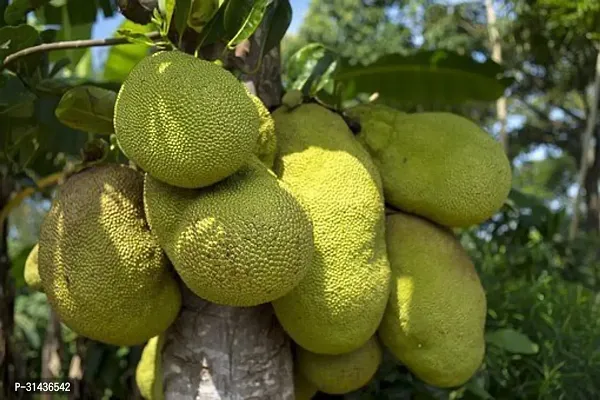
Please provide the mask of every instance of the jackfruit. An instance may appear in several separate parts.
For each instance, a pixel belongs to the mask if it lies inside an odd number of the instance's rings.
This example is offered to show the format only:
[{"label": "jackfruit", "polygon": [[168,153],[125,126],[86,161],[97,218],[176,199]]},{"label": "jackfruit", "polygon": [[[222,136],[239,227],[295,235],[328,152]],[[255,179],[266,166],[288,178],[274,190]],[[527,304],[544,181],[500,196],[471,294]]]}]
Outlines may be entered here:
[{"label": "jackfruit", "polygon": [[183,281],[198,296],[214,303],[232,306],[252,306],[269,302],[287,293],[295,287],[305,275],[311,261],[314,250],[311,221],[286,186],[254,156],[243,168],[225,180],[208,188],[191,190],[176,188],[160,182],[147,174],[145,184],[145,197],[146,211],[150,225]]},{"label": "jackfruit", "polygon": [[294,388],[295,400],[309,400],[313,398],[316,394],[318,390],[314,384],[309,381],[300,373],[295,368],[294,373]]},{"label": "jackfruit", "polygon": [[333,355],[316,354],[298,347],[296,352],[297,360],[297,367],[301,375],[305,376],[307,380],[315,385],[319,391],[329,394],[345,394],[359,389],[367,384],[374,376],[382,361],[382,350],[375,337],[371,337],[363,346],[349,353]]},{"label": "jackfruit", "polygon": [[231,73],[213,63],[199,59],[179,51],[162,51],[142,59],[131,71],[118,93],[114,111],[114,126],[119,145],[126,156],[155,178],[171,185],[188,188],[193,188],[209,186],[231,175],[243,165],[252,153],[258,139],[259,129],[259,116],[255,105],[247,95],[244,87]]},{"label": "jackfruit", "polygon": [[250,93],[248,93],[250,97],[253,101],[257,109],[260,120],[258,141],[255,146],[254,153],[268,168],[272,168],[273,166],[276,150],[276,137],[274,121],[270,113],[262,101],[256,96]]},{"label": "jackfruit", "polygon": [[24,280],[28,287],[34,290],[38,290],[42,289],[41,281],[40,279],[38,267],[38,252],[39,246],[37,243],[32,249],[27,258],[25,263],[24,270]]},{"label": "jackfruit", "polygon": [[357,138],[371,154],[382,176],[386,202],[402,211],[416,214],[442,225],[452,227],[464,227],[483,222],[490,217],[504,204],[511,187],[511,167],[501,145],[475,123],[463,117],[445,112],[429,112],[406,114],[385,106],[368,104],[357,106],[346,111],[346,115],[360,123],[361,129]]},{"label": "jackfruit", "polygon": [[90,168],[71,176],[59,189],[51,207],[42,224],[39,241],[39,272],[44,290],[52,307],[67,326],[80,335],[105,343],[122,346],[141,344],[166,329],[176,319],[181,303],[179,287],[166,256],[148,227],[143,210],[143,174],[122,165],[110,164]]},{"label": "jackfruit", "polygon": [[442,388],[460,386],[470,379],[481,365],[485,352],[484,329],[486,314],[486,297],[478,276],[468,255],[451,231],[420,217],[402,213],[387,216],[386,231],[389,257],[393,273],[392,293],[379,330],[379,336],[385,346],[408,368],[418,377],[428,384]]},{"label": "jackfruit", "polygon": [[164,333],[148,340],[142,351],[141,357],[136,368],[135,375],[136,384],[142,397],[146,400],[164,400],[164,392],[162,376],[162,356],[161,354],[164,343]]},{"label": "jackfruit", "polygon": [[314,353],[337,354],[350,352],[362,346],[375,332],[384,312],[390,288],[390,270],[385,247],[384,220],[384,203],[378,174],[367,153],[354,139],[352,134],[340,116],[314,103],[308,103],[288,112],[286,108],[280,108],[273,113],[277,134],[279,148],[274,170],[293,191],[313,222],[315,256],[306,276],[295,289],[285,296],[273,302],[276,315],[283,327],[295,342]]}]

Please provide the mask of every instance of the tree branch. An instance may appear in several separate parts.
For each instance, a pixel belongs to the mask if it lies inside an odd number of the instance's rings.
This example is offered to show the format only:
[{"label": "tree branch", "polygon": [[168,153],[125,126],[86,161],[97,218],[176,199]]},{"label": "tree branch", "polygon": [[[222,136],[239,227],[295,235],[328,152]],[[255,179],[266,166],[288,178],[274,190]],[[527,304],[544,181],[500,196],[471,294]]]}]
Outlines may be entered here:
[{"label": "tree branch", "polygon": [[581,155],[579,172],[577,182],[577,191],[572,203],[573,215],[569,227],[568,238],[571,242],[576,236],[579,227],[580,205],[580,201],[584,187],[587,172],[590,164],[594,162],[590,158],[590,150],[598,116],[598,107],[600,100],[600,49],[598,49],[595,70],[595,79],[593,86],[590,102],[589,113],[587,117],[587,124],[581,138]]},{"label": "tree branch", "polygon": [[[130,38],[126,37],[119,37],[115,38],[95,39],[85,40],[63,41],[59,42],[47,43],[27,48],[16,52],[6,57],[0,67],[0,71],[6,68],[15,61],[19,59],[33,54],[42,53],[58,50],[72,49],[96,47],[109,46],[128,44],[132,43]],[[149,39],[154,40],[160,38],[161,36],[159,32],[153,32],[144,35]]]}]

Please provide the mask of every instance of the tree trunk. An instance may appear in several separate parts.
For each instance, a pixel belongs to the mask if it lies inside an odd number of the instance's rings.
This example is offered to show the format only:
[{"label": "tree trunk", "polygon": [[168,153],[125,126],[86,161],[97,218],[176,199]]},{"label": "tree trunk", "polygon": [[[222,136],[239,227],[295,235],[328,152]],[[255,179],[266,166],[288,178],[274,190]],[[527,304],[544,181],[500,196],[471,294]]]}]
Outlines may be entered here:
[{"label": "tree trunk", "polygon": [[[600,104],[599,98],[600,96],[600,47],[596,54],[595,79],[591,89],[592,92],[590,97],[586,124],[586,128],[582,134],[581,141],[581,155],[577,183],[577,191],[574,199],[572,205],[573,214],[569,228],[568,236],[569,240],[573,240],[576,236],[579,226],[580,204],[581,196],[586,184],[587,176],[589,167],[595,163],[593,159],[594,153],[592,146],[592,139],[597,136],[598,108]],[[593,198],[593,193],[597,192],[597,188],[591,191]]]},{"label": "tree trunk", "polygon": [[[41,378],[44,380],[55,380],[60,376],[63,358],[61,330],[61,323],[59,318],[55,311],[50,307],[48,324],[46,330],[44,342],[42,350],[42,361]],[[51,400],[53,395],[49,392],[47,393],[42,393],[39,400]]]},{"label": "tree trunk", "polygon": [[600,234],[600,195],[599,191],[600,177],[600,135],[597,135],[594,151],[594,161],[587,172],[585,180],[585,190],[586,212],[587,210],[585,225],[586,231]]},{"label": "tree trunk", "polygon": [[[230,307],[213,304],[197,297],[182,284],[183,296],[182,311],[173,325],[169,328],[162,351],[163,365],[163,381],[166,400],[192,399],[203,400],[290,400],[294,399],[292,360],[290,341],[276,319],[270,304],[253,307]],[[256,93],[270,110],[279,105],[282,93],[279,51],[277,47],[263,58],[259,72],[252,76],[243,76],[242,80],[252,92]],[[242,58],[250,70],[258,63],[258,49],[253,39],[247,54],[247,46],[236,51],[237,58]],[[260,27],[255,36],[255,40],[261,33]]]},{"label": "tree trunk", "polygon": [[[15,399],[17,396],[14,391],[14,384],[19,378],[14,357],[16,352],[14,350],[12,340],[12,336],[14,325],[14,304],[15,290],[13,281],[10,272],[11,263],[8,254],[7,242],[8,232],[8,222],[5,220],[0,227],[0,373],[1,377],[0,384],[0,398],[5,399]],[[12,190],[12,182],[10,178],[0,173],[0,210],[4,208],[10,197]]]},{"label": "tree trunk", "polygon": [[[502,64],[502,48],[497,27],[497,19],[492,0],[485,0],[490,47],[492,54],[492,60],[499,64]],[[508,138],[506,130],[507,110],[507,99],[503,96],[496,101],[496,116],[500,125],[499,132],[499,140],[507,154],[509,147]]]}]

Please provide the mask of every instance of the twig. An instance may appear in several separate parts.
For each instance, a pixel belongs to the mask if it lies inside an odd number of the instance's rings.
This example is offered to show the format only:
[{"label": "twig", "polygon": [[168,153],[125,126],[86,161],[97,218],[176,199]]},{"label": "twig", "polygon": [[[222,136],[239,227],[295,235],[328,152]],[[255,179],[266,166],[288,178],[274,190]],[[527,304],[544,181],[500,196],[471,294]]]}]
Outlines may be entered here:
[{"label": "twig", "polygon": [[[84,40],[64,41],[51,43],[47,43],[27,48],[16,52],[6,57],[3,63],[0,67],[0,71],[6,68],[11,64],[20,58],[39,53],[43,53],[58,50],[85,48],[131,44],[132,42],[130,38],[124,36],[124,37],[97,39]],[[149,39],[154,40],[160,38],[161,36],[159,32],[153,32],[144,35]]]}]

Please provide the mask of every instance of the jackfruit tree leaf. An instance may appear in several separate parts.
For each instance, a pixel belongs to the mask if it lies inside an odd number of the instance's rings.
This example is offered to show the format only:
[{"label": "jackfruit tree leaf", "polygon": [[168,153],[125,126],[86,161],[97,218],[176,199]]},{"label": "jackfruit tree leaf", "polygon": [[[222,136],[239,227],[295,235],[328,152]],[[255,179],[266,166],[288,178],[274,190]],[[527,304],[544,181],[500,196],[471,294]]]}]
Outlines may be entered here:
[{"label": "jackfruit tree leaf", "polygon": [[15,287],[17,290],[22,288],[26,286],[24,275],[25,264],[29,254],[33,248],[33,244],[32,246],[28,246],[22,249],[16,256],[11,259],[11,274],[13,279],[15,283]]},{"label": "jackfruit tree leaf", "polygon": [[[40,38],[37,30],[33,27],[27,24],[23,24],[18,26],[7,26],[0,28],[0,63],[2,63],[6,57],[23,49],[34,46],[40,43]],[[41,54],[32,54],[21,58],[9,66],[8,69],[16,73],[27,76],[31,76],[41,61]]]},{"label": "jackfruit tree leaf", "polygon": [[49,73],[49,78],[53,77],[57,74],[63,69],[71,63],[70,59],[67,58],[63,58],[54,63]]},{"label": "jackfruit tree leaf", "polygon": [[267,9],[272,0],[231,0],[225,9],[224,21],[225,31],[230,39],[227,46],[231,49],[251,36],[256,30],[260,24]]},{"label": "jackfruit tree leaf", "polygon": [[354,82],[358,91],[364,93],[379,93],[380,98],[388,98],[404,105],[444,105],[459,104],[472,101],[493,101],[502,96],[505,90],[513,81],[508,78],[501,78],[504,69],[498,64],[490,60],[480,63],[470,57],[443,50],[421,51],[408,56],[397,54],[384,55],[372,64],[366,65],[351,65],[346,59],[342,62],[334,77],[337,81],[346,83]]},{"label": "jackfruit tree leaf", "polygon": [[181,39],[187,27],[187,22],[193,0],[178,0],[176,3],[173,16],[173,20],[175,29]]},{"label": "jackfruit tree leaf", "polygon": [[21,314],[16,314],[14,318],[15,327],[22,332],[25,337],[32,348],[36,349],[40,348],[41,344],[41,338],[36,326],[35,320],[27,315]]},{"label": "jackfruit tree leaf", "polygon": [[272,49],[280,43],[291,23],[292,19],[292,9],[289,0],[276,0],[270,4],[264,17],[265,21],[266,32],[261,37],[263,38],[262,49],[262,54],[267,54]]},{"label": "jackfruit tree leaf", "polygon": [[539,350],[539,346],[530,340],[526,335],[509,328],[503,328],[490,332],[486,333],[486,342],[511,353],[528,355],[537,354]]},{"label": "jackfruit tree leaf", "polygon": [[[133,67],[143,58],[149,53],[149,47],[143,43],[137,42],[131,44],[120,46],[113,46],[109,51],[107,59],[104,68],[103,75],[103,79],[107,81],[123,82]],[[119,27],[118,30],[125,30],[142,34],[150,32],[152,28],[150,24],[144,25],[137,24],[126,19]]]},{"label": "jackfruit tree leaf", "polygon": [[67,91],[62,97],[56,109],[55,113],[60,122],[69,127],[91,133],[109,135],[114,133],[113,122],[114,105],[116,100],[117,93],[112,91],[93,86],[84,85],[73,88]]},{"label": "jackfruit tree leaf", "polygon": [[[67,29],[61,29],[56,32],[56,36],[54,41],[81,40],[89,39],[92,34],[92,23],[70,26],[70,28],[67,35]],[[73,69],[89,49],[81,48],[79,49],[58,50],[47,53],[50,61],[55,63],[62,59],[67,58],[71,61],[70,66]]]},{"label": "jackfruit tree leaf", "polygon": [[192,0],[188,14],[186,16],[185,24],[197,32],[201,32],[208,24],[216,14],[219,11],[222,1],[218,0]]},{"label": "jackfruit tree leaf", "polygon": [[50,2],[50,0],[13,0],[4,11],[4,18],[5,22],[9,25],[15,25],[24,20],[26,16],[29,12],[34,10]]},{"label": "jackfruit tree leaf", "polygon": [[476,376],[470,380],[466,385],[465,383],[465,389],[476,396],[481,399],[488,400],[494,400],[493,396],[488,393],[485,388],[485,379],[480,376]]},{"label": "jackfruit tree leaf", "polygon": [[225,25],[224,21],[226,9],[232,0],[224,0],[220,5],[219,9],[211,19],[199,33],[198,38],[198,47],[215,43],[218,40],[226,36]]},{"label": "jackfruit tree leaf", "polygon": [[158,0],[158,7],[160,12],[163,17],[164,22],[164,26],[160,28],[163,35],[167,35],[173,18],[173,14],[176,6],[176,0]]},{"label": "jackfruit tree leaf", "polygon": [[313,96],[327,86],[337,66],[338,60],[338,54],[318,43],[313,43],[303,47],[291,56],[287,64],[288,90],[293,89],[302,91],[305,96]]},{"label": "jackfruit tree leaf", "polygon": [[26,89],[18,78],[12,77],[7,79],[4,86],[0,88],[0,121],[7,117],[14,118],[28,118],[33,115],[34,109],[35,95]]}]

